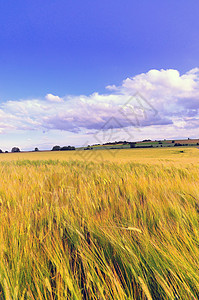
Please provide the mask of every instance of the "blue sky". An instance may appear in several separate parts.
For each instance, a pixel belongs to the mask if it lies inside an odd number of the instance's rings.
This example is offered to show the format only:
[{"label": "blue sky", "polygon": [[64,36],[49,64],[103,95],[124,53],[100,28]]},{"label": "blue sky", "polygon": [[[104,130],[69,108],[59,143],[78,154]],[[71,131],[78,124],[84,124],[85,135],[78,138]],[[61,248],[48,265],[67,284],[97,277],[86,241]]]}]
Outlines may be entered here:
[{"label": "blue sky", "polygon": [[[199,1],[158,1],[108,0],[94,1],[38,0],[32,1],[24,0],[12,1],[0,1],[0,147],[4,149],[19,145],[23,149],[30,149],[35,146],[45,149],[55,144],[71,144],[80,145],[89,142],[95,142],[94,134],[107,122],[109,116],[119,119],[122,127],[130,130],[132,139],[153,138],[166,138],[197,137],[198,121],[198,86],[199,20],[198,16],[199,6]],[[158,119],[151,113],[150,117],[147,122],[141,122],[138,130],[129,125],[117,115],[120,108],[133,93],[138,91],[143,94],[159,113]],[[153,84],[153,92],[142,83]],[[121,131],[117,137],[125,137],[125,133]],[[129,78],[131,87],[125,88]],[[153,69],[160,73],[148,73]]]}]

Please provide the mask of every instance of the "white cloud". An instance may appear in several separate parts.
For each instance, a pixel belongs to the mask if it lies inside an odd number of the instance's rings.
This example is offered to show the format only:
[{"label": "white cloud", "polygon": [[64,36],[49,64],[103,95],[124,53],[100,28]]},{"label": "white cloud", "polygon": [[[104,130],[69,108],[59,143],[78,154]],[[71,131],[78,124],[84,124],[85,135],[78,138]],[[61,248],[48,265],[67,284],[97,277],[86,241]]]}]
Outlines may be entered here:
[{"label": "white cloud", "polygon": [[45,96],[46,100],[47,100],[51,102],[63,102],[63,99],[58,96],[55,96],[55,95],[48,93],[50,94],[48,94]]},{"label": "white cloud", "polygon": [[131,78],[124,79],[121,89],[124,92],[128,92],[134,90],[138,90],[141,92],[147,93],[161,92],[163,91],[170,95],[174,93],[180,95],[183,93],[190,93],[194,91],[199,88],[198,84],[199,74],[199,69],[196,68],[182,75],[181,76],[177,70],[170,69],[164,70],[150,70],[149,72],[140,74]]},{"label": "white cloud", "polygon": [[[151,132],[151,138],[156,137],[160,132],[162,136],[164,132],[174,137],[179,131],[181,136],[184,129],[184,135],[191,132],[196,132],[199,125],[199,68],[195,68],[186,73],[181,75],[177,70],[152,70],[124,80],[121,86],[108,86],[109,93],[105,94],[94,93],[89,96],[82,95],[78,96],[68,96],[61,98],[52,94],[47,94],[43,100],[35,99],[31,99],[16,101],[9,101],[5,102],[0,105],[0,133],[4,133],[20,131],[36,131],[41,130],[51,132],[55,130],[81,134],[82,135],[92,133],[103,128],[107,125],[110,119],[114,118],[116,124],[109,124],[118,130],[126,128],[132,132],[134,127],[141,127],[142,133],[137,134],[141,136],[145,133]],[[137,92],[145,97],[139,97],[129,98]]]}]

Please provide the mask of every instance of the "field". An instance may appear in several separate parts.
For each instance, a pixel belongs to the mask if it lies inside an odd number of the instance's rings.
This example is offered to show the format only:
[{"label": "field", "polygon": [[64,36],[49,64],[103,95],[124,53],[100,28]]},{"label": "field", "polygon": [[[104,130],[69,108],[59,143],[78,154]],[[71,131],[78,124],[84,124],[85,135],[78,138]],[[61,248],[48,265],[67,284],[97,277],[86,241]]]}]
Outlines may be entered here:
[{"label": "field", "polygon": [[0,299],[106,299],[199,299],[199,148],[177,147],[173,148],[108,150],[0,154],[0,224],[1,228],[0,243]]},{"label": "field", "polygon": [[[153,141],[149,140],[141,141],[136,142],[135,147],[136,148],[142,148],[155,147],[153,148],[162,147],[168,147],[183,146],[181,147],[191,146],[195,147],[199,146],[199,139],[185,139],[183,140],[165,140]],[[131,144],[127,142],[127,143],[106,144],[102,145],[92,145],[92,148],[95,149],[126,149],[131,148],[130,145]],[[85,149],[83,148],[85,147],[78,148],[82,150]]]},{"label": "field", "polygon": [[194,146],[194,147],[199,145],[199,140],[197,139],[185,139],[183,140],[177,140],[173,141],[171,140],[153,141],[139,142],[138,141],[137,146],[142,146],[142,147],[146,146],[161,147],[173,147],[177,144],[181,144],[178,146]]}]

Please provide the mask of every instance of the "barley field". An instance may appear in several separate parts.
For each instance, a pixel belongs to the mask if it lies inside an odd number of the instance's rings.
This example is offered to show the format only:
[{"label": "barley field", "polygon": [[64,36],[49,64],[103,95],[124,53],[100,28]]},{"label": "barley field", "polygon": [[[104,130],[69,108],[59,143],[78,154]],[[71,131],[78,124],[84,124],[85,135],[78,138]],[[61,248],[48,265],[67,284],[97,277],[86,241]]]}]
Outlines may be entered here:
[{"label": "barley field", "polygon": [[82,151],[0,154],[0,299],[41,299],[77,299],[147,299],[199,299],[199,148],[181,148],[138,149]]}]

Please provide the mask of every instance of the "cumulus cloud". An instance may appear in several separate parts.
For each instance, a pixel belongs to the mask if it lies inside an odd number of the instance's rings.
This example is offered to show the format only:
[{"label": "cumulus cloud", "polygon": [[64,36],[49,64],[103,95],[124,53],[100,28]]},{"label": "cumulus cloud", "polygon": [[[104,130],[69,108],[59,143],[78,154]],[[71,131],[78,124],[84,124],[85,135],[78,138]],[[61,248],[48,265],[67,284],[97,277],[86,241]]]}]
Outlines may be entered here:
[{"label": "cumulus cloud", "polygon": [[[198,127],[199,123],[199,68],[195,68],[186,73],[181,75],[177,70],[153,70],[125,79],[120,86],[108,86],[106,90],[110,91],[106,94],[93,93],[89,96],[82,95],[78,96],[66,96],[61,98],[52,94],[47,94],[43,100],[35,99],[31,99],[16,101],[9,101],[5,102],[0,105],[0,133],[17,130],[56,130],[69,131],[75,133],[89,132],[94,132],[98,130],[105,130],[107,126],[120,129],[125,128],[131,130],[132,127],[147,128],[154,128],[160,125],[161,128],[172,127],[174,132],[179,128],[189,129]],[[115,120],[113,124],[109,124],[110,119]]]},{"label": "cumulus cloud", "polygon": [[[118,89],[123,92],[140,91],[140,92],[153,94],[154,93],[160,93],[164,90],[166,94],[170,95],[174,93],[180,95],[190,93],[194,91],[199,88],[198,84],[199,76],[199,68],[196,68],[182,75],[180,75],[179,71],[171,69],[163,70],[165,69],[157,70],[153,69],[146,73],[140,74],[131,78],[128,78],[123,81],[122,86]],[[113,90],[116,88],[113,86]],[[110,85],[108,88],[111,89]]]},{"label": "cumulus cloud", "polygon": [[[199,103],[199,68],[195,68],[181,75],[180,75],[179,71],[171,69],[165,70],[150,70],[149,72],[140,74],[134,77],[128,78],[123,81],[121,86],[117,87],[117,93],[128,94],[133,94],[138,91],[156,108],[161,116],[169,117],[172,121],[172,117],[177,115],[182,117],[189,115],[198,115]],[[111,85],[107,88],[111,91]],[[113,86],[113,91],[115,90],[115,86]]]},{"label": "cumulus cloud", "polygon": [[48,94],[45,96],[46,100],[50,101],[51,102],[61,102],[64,100],[58,96],[56,96],[52,94],[48,93],[50,94]]}]

